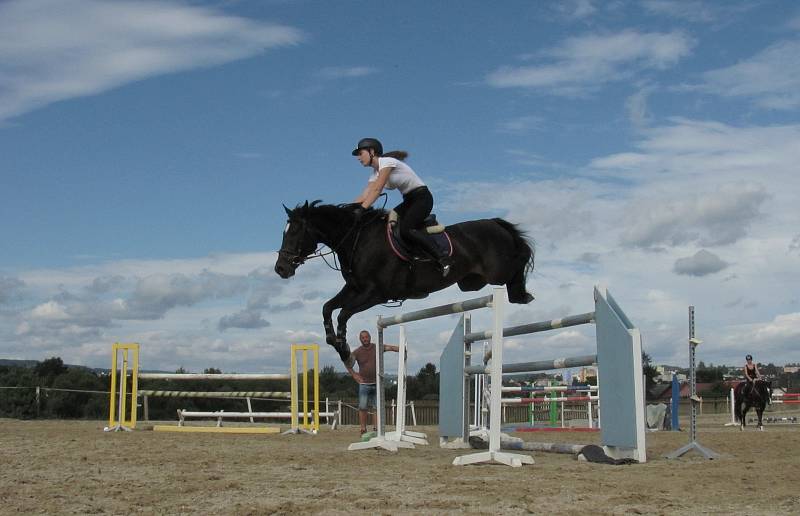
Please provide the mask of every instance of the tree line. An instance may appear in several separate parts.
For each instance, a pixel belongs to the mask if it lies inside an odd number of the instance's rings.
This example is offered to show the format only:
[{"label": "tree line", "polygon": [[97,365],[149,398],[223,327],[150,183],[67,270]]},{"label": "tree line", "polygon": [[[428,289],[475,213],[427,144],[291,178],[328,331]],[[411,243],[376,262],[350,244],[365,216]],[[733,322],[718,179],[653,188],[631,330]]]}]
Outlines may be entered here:
[{"label": "tree line", "polygon": [[[65,365],[58,356],[37,363],[32,367],[0,365],[0,417],[24,419],[42,418],[93,419],[101,420],[108,417],[109,405],[110,376],[108,372],[96,371],[83,367]],[[166,380],[148,380],[146,384],[140,384],[138,389],[157,390],[208,391],[290,391],[288,381],[183,381],[177,383]],[[236,399],[184,398],[158,398],[148,400],[149,418],[155,420],[174,420],[178,409],[202,411],[247,411],[245,400]],[[333,366],[325,366],[319,371],[320,399],[343,400],[355,400],[357,396],[357,384],[348,374],[335,371]],[[417,374],[406,378],[407,400],[438,400],[439,375],[435,365],[427,363]],[[267,400],[251,399],[252,411],[289,411],[289,399]],[[397,385],[387,385],[387,399],[396,398]],[[313,373],[309,370],[307,390],[311,398],[313,391]],[[222,373],[218,368],[206,368],[203,373]],[[299,392],[302,397],[302,373],[298,377]],[[186,373],[182,368],[176,373]]]}]

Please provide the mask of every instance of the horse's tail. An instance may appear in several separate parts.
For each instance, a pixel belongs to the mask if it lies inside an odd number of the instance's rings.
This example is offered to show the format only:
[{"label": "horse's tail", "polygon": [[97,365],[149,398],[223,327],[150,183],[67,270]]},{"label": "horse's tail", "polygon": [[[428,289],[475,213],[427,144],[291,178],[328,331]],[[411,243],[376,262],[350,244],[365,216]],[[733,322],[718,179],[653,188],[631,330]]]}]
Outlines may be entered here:
[{"label": "horse's tail", "polygon": [[526,276],[534,267],[535,249],[534,244],[525,231],[519,229],[518,226],[500,218],[492,219],[511,235],[515,246],[520,264],[524,266],[524,275]]}]

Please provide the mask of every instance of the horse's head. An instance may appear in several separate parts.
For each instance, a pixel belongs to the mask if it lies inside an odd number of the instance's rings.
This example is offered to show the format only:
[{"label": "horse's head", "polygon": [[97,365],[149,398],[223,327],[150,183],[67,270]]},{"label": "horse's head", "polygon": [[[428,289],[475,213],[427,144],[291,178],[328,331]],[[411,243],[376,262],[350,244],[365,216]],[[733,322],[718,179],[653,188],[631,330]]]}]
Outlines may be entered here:
[{"label": "horse's head", "polygon": [[309,220],[309,212],[319,201],[315,201],[310,204],[306,201],[304,205],[299,206],[292,210],[283,206],[288,216],[287,224],[284,231],[282,243],[275,266],[276,273],[285,279],[294,275],[297,268],[311,255],[315,252],[318,241],[318,236],[315,229]]},{"label": "horse's head", "polygon": [[758,380],[755,385],[756,389],[759,393],[767,402],[771,402],[772,389],[771,388],[771,381],[762,380]]}]

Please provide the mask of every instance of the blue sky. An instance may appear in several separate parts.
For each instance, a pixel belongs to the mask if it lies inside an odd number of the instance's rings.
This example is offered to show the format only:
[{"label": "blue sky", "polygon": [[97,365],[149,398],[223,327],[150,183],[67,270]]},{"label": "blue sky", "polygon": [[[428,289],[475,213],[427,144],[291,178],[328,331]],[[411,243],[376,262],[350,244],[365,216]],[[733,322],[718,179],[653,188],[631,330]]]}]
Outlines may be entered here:
[{"label": "blue sky", "polygon": [[[509,323],[522,323],[592,310],[592,285],[605,284],[642,331],[646,350],[657,363],[686,364],[687,305],[696,305],[700,360],[738,365],[749,351],[761,362],[800,362],[798,163],[800,159],[800,7],[791,1],[714,2],[665,0],[529,2],[400,2],[218,1],[214,2],[10,0],[0,6],[0,357],[34,359],[58,356],[71,363],[106,367],[112,341],[141,342],[145,368],[212,367],[241,372],[281,371],[288,367],[288,344],[322,340],[321,305],[341,287],[341,277],[320,263],[307,263],[291,281],[280,280],[272,270],[286,218],[282,208],[310,199],[345,203],[361,192],[367,174],[349,154],[358,138],[375,135],[388,147],[410,151],[409,162],[433,189],[438,217],[447,224],[482,216],[503,216],[525,228],[537,243],[536,271],[528,277],[536,302],[509,310]],[[507,342],[509,361],[551,358],[592,352],[593,329],[578,328]],[[449,318],[409,328],[411,371],[437,358],[456,319]],[[473,297],[452,287],[423,301],[407,301],[404,310]],[[376,314],[396,314],[399,309],[378,307],[355,317],[349,326],[352,345],[359,327],[373,327]],[[321,362],[341,368],[335,353],[325,347]]]}]

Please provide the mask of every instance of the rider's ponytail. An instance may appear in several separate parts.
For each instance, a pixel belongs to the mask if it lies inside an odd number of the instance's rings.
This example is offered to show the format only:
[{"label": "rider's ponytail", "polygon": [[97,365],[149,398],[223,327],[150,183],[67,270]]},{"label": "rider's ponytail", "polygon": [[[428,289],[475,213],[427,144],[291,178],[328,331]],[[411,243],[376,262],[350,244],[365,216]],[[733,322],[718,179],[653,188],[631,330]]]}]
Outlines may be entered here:
[{"label": "rider's ponytail", "polygon": [[401,161],[405,161],[405,160],[408,156],[408,152],[399,150],[393,150],[395,151],[390,151],[383,154],[382,153],[382,157],[389,157],[397,159]]}]

